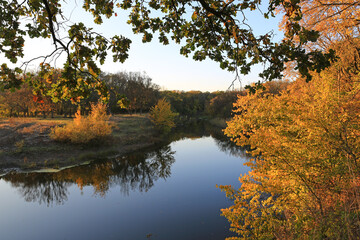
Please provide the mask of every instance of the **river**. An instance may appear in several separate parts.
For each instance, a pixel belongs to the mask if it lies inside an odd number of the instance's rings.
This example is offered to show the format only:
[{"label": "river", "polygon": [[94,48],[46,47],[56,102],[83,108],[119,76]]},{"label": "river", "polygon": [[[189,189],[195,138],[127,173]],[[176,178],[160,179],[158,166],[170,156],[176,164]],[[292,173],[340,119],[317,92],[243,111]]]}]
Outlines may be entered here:
[{"label": "river", "polygon": [[190,127],[185,131],[177,132],[170,144],[121,157],[95,162],[89,165],[76,167],[55,173],[12,173],[0,178],[0,240],[32,239],[36,240],[49,239],[55,240],[66,239],[123,239],[128,240],[149,239],[158,240],[197,239],[221,239],[235,235],[229,231],[229,224],[225,218],[220,215],[220,210],[233,204],[215,185],[231,185],[239,188],[238,176],[249,171],[248,167],[242,166],[248,157],[243,149],[235,146],[217,132],[206,129],[203,125],[193,132]]}]

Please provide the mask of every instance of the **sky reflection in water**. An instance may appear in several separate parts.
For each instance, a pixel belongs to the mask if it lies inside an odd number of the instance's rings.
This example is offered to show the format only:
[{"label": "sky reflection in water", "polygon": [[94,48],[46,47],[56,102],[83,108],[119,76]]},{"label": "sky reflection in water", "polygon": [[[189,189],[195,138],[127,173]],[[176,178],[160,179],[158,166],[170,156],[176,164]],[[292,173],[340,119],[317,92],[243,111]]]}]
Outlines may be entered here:
[{"label": "sky reflection in water", "polygon": [[229,226],[225,218],[220,216],[220,209],[232,204],[215,185],[234,185],[239,187],[238,177],[250,169],[242,165],[246,158],[243,150],[235,147],[226,140],[207,136],[202,138],[180,140],[150,152],[133,154],[126,157],[65,170],[58,173],[46,173],[14,174],[3,177],[0,181],[0,209],[1,213],[0,226],[1,239],[222,239],[233,234],[228,232]]}]

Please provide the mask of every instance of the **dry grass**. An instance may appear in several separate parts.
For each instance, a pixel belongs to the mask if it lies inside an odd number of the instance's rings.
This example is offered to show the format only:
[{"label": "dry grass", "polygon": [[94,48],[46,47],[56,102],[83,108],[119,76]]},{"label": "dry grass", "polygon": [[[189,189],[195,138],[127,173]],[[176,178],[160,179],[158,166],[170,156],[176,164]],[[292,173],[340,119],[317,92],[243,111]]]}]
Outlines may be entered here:
[{"label": "dry grass", "polygon": [[56,127],[51,131],[50,137],[55,140],[64,142],[68,141],[72,143],[81,144],[86,144],[92,142],[99,142],[111,134],[112,130],[111,124],[108,123],[109,116],[106,115],[106,106],[100,103],[96,105],[92,105],[92,110],[90,115],[86,117],[81,116],[79,111],[74,115],[76,116],[73,122],[69,123],[63,127]]},{"label": "dry grass", "polygon": [[59,123],[55,122],[50,122],[46,123],[42,122],[36,122],[38,123],[33,123],[33,124],[27,127],[23,127],[23,128],[17,130],[18,133],[25,134],[32,134],[36,132],[39,133],[46,133],[49,129],[59,125]]},{"label": "dry grass", "polygon": [[118,115],[112,116],[110,120],[113,125],[113,129],[114,129],[113,135],[117,137],[124,137],[124,138],[130,135],[140,136],[141,135],[149,133],[152,133],[153,129],[153,126],[148,118],[148,115],[144,115],[134,114],[132,115]]},{"label": "dry grass", "polygon": [[64,125],[69,122],[70,122],[70,119],[52,119],[30,118],[9,118],[7,119],[0,119],[0,129],[6,131],[10,134],[16,134],[18,137],[27,135],[28,136],[34,134],[36,135],[41,134],[46,134],[50,132],[53,127]]},{"label": "dry grass", "polygon": [[1,118],[0,121],[0,128],[5,127],[16,127],[20,126],[24,124],[35,124],[43,126],[49,126],[49,127],[57,125],[63,125],[71,121],[71,119],[67,118],[53,118],[49,119],[39,118],[26,118],[20,117],[18,118]]},{"label": "dry grass", "polygon": [[[58,166],[61,167],[77,164],[108,156],[113,156],[130,152],[159,143],[162,139],[158,135],[152,124],[145,114],[143,115],[118,115],[112,116],[106,123],[113,128],[112,134],[104,140],[102,140],[98,143],[112,143],[98,145],[97,142],[91,142],[89,147],[72,144],[68,139],[69,144],[64,144],[50,140],[49,134],[54,128],[74,123],[73,119],[56,118],[52,119],[34,118],[26,118],[0,119],[0,173],[2,168],[12,167],[27,168],[31,166],[35,169]],[[98,146],[93,148],[93,143]],[[30,165],[35,162],[36,166]]]}]

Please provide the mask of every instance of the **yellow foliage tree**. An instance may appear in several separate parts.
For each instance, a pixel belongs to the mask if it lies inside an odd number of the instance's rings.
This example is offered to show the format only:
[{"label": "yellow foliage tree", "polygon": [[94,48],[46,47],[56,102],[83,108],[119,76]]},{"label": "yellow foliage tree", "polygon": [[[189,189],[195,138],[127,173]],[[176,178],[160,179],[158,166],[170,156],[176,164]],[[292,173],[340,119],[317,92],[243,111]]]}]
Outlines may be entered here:
[{"label": "yellow foliage tree", "polygon": [[63,127],[58,127],[54,128],[50,135],[51,138],[57,141],[69,141],[73,143],[81,144],[85,144],[91,142],[99,141],[110,135],[112,131],[111,125],[108,122],[109,117],[106,113],[106,105],[101,103],[96,104],[91,104],[91,112],[89,116],[85,117],[81,116],[80,110],[76,113],[74,121],[70,123]]},{"label": "yellow foliage tree", "polygon": [[239,145],[249,145],[255,158],[248,164],[253,170],[240,178],[242,185],[238,191],[226,185],[221,187],[234,202],[233,206],[222,210],[223,215],[230,221],[232,230],[238,233],[240,237],[232,239],[358,239],[360,235],[360,167],[359,163],[360,149],[360,64],[354,54],[355,46],[342,44],[335,46],[341,54],[339,60],[322,73],[313,73],[313,79],[309,84],[300,78],[279,95],[268,94],[259,92],[239,98],[235,105],[235,115],[224,132]]},{"label": "yellow foliage tree", "polygon": [[156,105],[150,109],[150,119],[155,125],[157,127],[162,131],[168,131],[175,126],[175,119],[178,115],[178,113],[176,113],[171,110],[171,106],[169,102],[167,102],[165,98],[161,99],[160,99]]},{"label": "yellow foliage tree", "polygon": [[[319,35],[318,39],[314,42],[310,41],[304,44],[301,36],[298,36],[293,39],[294,43],[301,44],[309,51],[320,50],[325,52],[329,50],[332,46],[338,42],[349,42],[346,44],[354,44],[354,37],[359,36],[360,26],[360,2],[357,0],[301,0],[299,3],[301,7],[302,14],[302,18],[300,21],[300,25],[306,29],[317,31]],[[285,72],[285,76],[292,78],[298,74],[295,62],[288,62],[286,71]],[[283,14],[283,19],[279,26],[281,30],[286,31],[288,20],[293,17],[287,14]],[[279,8],[279,10],[285,13],[284,9]]]},{"label": "yellow foliage tree", "polygon": [[[360,6],[360,2],[356,0],[303,0],[300,2],[301,10],[303,15],[300,24],[308,30],[313,30],[318,31],[320,36],[315,43],[311,42],[307,43],[308,48],[327,50],[330,45],[340,41],[350,40],[354,36],[358,35],[359,31]],[[292,17],[284,13],[282,22],[279,26],[285,31],[287,21]],[[299,42],[302,40],[298,38],[297,41]]]}]

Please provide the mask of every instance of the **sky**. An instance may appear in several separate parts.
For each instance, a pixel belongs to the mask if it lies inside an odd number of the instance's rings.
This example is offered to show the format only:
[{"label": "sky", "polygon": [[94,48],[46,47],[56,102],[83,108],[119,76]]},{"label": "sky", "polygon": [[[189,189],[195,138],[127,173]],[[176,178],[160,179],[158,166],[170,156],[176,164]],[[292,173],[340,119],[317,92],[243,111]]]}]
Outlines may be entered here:
[{"label": "sky", "polygon": [[[127,17],[124,11],[119,9],[117,11],[117,16],[110,19],[103,19],[104,23],[100,25],[94,24],[91,14],[86,12],[82,9],[80,1],[69,1],[69,4],[63,4],[64,8],[64,14],[69,17],[72,22],[84,22],[87,27],[93,27],[94,30],[108,37],[115,35],[122,35],[131,39],[132,42],[129,53],[129,58],[123,63],[114,63],[111,58],[111,54],[101,68],[103,72],[114,73],[122,71],[136,71],[145,72],[157,84],[164,90],[181,90],[188,91],[192,90],[209,91],[224,91],[228,89],[235,77],[235,73],[226,71],[220,68],[218,63],[208,60],[199,62],[180,54],[180,45],[170,41],[170,44],[165,46],[158,42],[157,38],[155,35],[151,43],[142,43],[141,39],[142,35],[135,35],[132,31],[130,25],[126,24]],[[282,38],[282,33],[277,30],[280,17],[265,20],[257,10],[246,16],[249,23],[256,33],[263,34],[273,30],[277,41]],[[17,63],[28,60],[40,55],[45,55],[51,52],[54,48],[51,39],[26,39],[25,46],[25,57]],[[253,67],[250,75],[241,76],[241,84],[236,82],[235,88],[243,87],[248,84],[260,80],[258,74],[263,68],[261,65]],[[53,66],[61,68],[64,58],[60,59],[52,63]],[[36,71],[39,62],[34,62],[29,68]],[[0,54],[0,63],[6,62],[11,66],[4,56]]]}]

